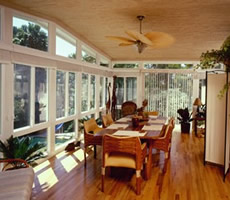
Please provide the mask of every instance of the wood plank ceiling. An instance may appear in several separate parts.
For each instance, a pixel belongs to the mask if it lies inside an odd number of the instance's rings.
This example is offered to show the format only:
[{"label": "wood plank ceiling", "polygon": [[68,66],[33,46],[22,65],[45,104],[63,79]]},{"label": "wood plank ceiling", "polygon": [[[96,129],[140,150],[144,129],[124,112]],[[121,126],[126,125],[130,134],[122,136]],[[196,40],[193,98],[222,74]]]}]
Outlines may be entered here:
[{"label": "wood plank ceiling", "polygon": [[[100,0],[93,1],[89,0],[8,0],[7,5],[49,19],[53,19],[63,24],[79,36],[80,36],[95,46],[114,60],[144,60],[167,61],[194,61],[199,60],[201,53],[209,49],[213,49],[219,48],[223,41],[230,33],[230,0],[178,0],[174,1],[170,0]],[[109,35],[122,36],[126,36],[124,30],[139,30],[139,24],[136,18],[137,15],[144,15],[146,18],[143,23],[143,32],[158,31],[169,33],[176,39],[175,43],[170,47],[163,49],[145,49],[141,55],[133,46],[123,47],[119,47],[117,42],[106,39],[105,36]],[[6,1],[0,0],[0,4],[6,5]]]}]

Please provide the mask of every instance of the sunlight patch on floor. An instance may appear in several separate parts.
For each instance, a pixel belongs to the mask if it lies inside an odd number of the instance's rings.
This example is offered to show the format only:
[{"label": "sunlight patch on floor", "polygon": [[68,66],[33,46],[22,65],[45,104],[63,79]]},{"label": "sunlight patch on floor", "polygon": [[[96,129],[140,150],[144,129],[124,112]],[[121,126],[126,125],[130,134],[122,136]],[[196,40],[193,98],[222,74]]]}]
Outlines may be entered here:
[{"label": "sunlight patch on floor", "polygon": [[68,153],[64,151],[61,152],[56,155],[57,160],[58,159],[59,159],[66,155]]},{"label": "sunlight patch on floor", "polygon": [[63,166],[67,173],[69,172],[79,164],[74,160],[72,156],[69,156],[67,157],[62,160],[61,161],[62,166]]},{"label": "sunlight patch on floor", "polygon": [[[78,150],[72,154],[78,159],[81,163],[84,159],[84,151],[81,149]],[[86,157],[88,157],[88,154],[86,154]]]},{"label": "sunlight patch on floor", "polygon": [[50,165],[50,164],[49,160],[46,161],[33,168],[35,173],[36,173],[41,170]]},{"label": "sunlight patch on floor", "polygon": [[58,182],[58,180],[53,170],[51,169],[53,168],[50,168],[46,170],[37,176],[38,178],[38,180],[43,191],[46,191],[53,186]]}]

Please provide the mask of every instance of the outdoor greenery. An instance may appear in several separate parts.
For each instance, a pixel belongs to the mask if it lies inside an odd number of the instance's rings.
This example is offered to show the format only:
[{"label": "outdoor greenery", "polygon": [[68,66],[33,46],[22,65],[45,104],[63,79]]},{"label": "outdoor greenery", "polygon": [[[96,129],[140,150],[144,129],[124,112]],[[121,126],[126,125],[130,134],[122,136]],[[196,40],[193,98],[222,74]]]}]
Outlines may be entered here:
[{"label": "outdoor greenery", "polygon": [[144,67],[146,69],[191,69],[193,68],[193,64],[145,64]]},{"label": "outdoor greenery", "polygon": [[115,64],[114,63],[113,68],[137,68],[139,65],[135,63],[136,64]]},{"label": "outdoor greenery", "polygon": [[[11,136],[4,144],[4,142],[0,140],[0,152],[3,153],[3,159],[12,159],[19,158],[24,160],[27,161],[28,164],[32,165],[32,166],[36,164],[35,161],[36,160],[41,158],[44,157],[44,156],[41,150],[44,146],[45,148],[45,144],[38,142],[34,142],[32,138],[28,136],[29,137],[24,137],[20,138]],[[15,163],[16,166],[14,167],[20,167]]]},{"label": "outdoor greenery", "polygon": [[28,25],[23,25],[19,28],[15,26],[13,28],[13,43],[20,45],[25,46],[36,49],[44,51],[48,51],[48,38],[47,34],[43,31],[39,25],[31,23],[28,23]]}]

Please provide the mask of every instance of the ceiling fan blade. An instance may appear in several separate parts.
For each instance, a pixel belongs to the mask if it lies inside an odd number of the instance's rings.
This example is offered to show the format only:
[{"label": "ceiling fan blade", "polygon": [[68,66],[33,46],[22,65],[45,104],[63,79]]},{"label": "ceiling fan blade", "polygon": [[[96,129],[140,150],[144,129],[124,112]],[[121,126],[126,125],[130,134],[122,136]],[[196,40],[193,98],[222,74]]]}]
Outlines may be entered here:
[{"label": "ceiling fan blade", "polygon": [[145,35],[148,39],[152,41],[153,44],[149,46],[151,47],[154,48],[162,48],[167,47],[173,44],[175,40],[172,36],[166,33],[160,32],[148,32],[150,33],[146,33]]},{"label": "ceiling fan blade", "polygon": [[135,42],[135,41],[128,38],[117,36],[104,36],[107,38],[111,40],[113,40],[128,44],[131,43]]},{"label": "ceiling fan blade", "polygon": [[136,31],[125,31],[126,35],[127,34],[134,39],[137,40],[141,41],[141,42],[146,44],[149,45],[153,45],[151,40],[148,39],[150,38],[148,38],[142,34]]},{"label": "ceiling fan blade", "polygon": [[129,46],[135,44],[135,42],[130,43],[129,44],[127,43],[120,43],[119,46]]}]

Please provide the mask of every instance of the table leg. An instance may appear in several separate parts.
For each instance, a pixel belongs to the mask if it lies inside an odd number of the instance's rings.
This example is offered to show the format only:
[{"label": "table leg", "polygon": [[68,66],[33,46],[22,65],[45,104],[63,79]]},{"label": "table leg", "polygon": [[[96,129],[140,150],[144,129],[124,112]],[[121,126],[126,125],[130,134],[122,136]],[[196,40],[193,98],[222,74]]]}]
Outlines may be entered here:
[{"label": "table leg", "polygon": [[147,171],[147,179],[150,179],[151,175],[152,165],[152,148],[153,150],[152,146],[152,142],[149,142],[149,149],[148,156]]}]

